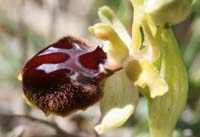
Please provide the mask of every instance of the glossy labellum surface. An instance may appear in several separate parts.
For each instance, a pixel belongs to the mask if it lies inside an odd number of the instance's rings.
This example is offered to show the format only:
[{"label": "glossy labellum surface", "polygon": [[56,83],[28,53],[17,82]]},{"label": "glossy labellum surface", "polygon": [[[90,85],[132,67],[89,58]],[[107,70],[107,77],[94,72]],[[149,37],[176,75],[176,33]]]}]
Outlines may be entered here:
[{"label": "glossy labellum surface", "polygon": [[98,101],[102,97],[103,93],[101,88],[102,80],[112,74],[112,71],[108,71],[104,67],[107,57],[105,52],[99,47],[95,49],[91,49],[88,43],[83,40],[78,39],[71,36],[68,36],[49,46],[44,49],[38,53],[31,59],[26,63],[23,69],[21,74],[25,100],[31,105],[35,106],[42,110],[46,114],[52,113],[64,116],[72,112],[80,109],[84,109]]}]

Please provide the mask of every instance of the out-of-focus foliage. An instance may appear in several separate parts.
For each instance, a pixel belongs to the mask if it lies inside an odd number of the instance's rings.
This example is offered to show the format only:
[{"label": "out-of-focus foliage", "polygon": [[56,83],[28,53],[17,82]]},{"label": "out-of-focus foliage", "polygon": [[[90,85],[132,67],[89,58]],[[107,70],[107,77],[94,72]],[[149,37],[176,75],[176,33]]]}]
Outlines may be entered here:
[{"label": "out-of-focus foliage", "polygon": [[[46,118],[38,110],[27,110],[21,97],[21,89],[20,82],[17,81],[17,75],[19,74],[20,70],[27,59],[34,55],[34,53],[43,47],[65,35],[71,34],[78,36],[83,36],[88,39],[92,39],[87,31],[87,27],[92,25],[97,22],[97,8],[103,5],[107,5],[111,7],[126,27],[129,33],[131,32],[132,14],[133,10],[128,0],[61,0],[58,3],[53,0],[48,0],[48,2],[44,0],[19,0],[18,2],[11,0],[0,0],[0,82],[0,136],[10,136],[20,129],[28,130],[30,134],[38,130],[37,126],[41,127],[41,124],[36,122],[27,122],[23,120],[4,117],[1,114],[29,114],[34,117]],[[189,82],[189,95],[187,105],[178,122],[174,136],[175,137],[200,137],[200,1],[196,0],[196,2],[192,9],[190,16],[183,22],[180,24],[173,27],[176,34],[188,72]],[[70,133],[77,133],[82,137],[94,135],[93,128],[97,123],[99,118],[99,113],[95,107],[83,113],[79,113],[68,118],[63,118],[53,117],[54,121],[50,118],[45,119],[49,122],[55,121],[61,128]],[[136,112],[123,127],[117,130],[108,132],[101,137],[129,137],[133,136],[138,137],[147,137],[148,135],[147,113],[146,100],[141,96]],[[48,137],[53,132],[52,131],[43,127],[41,128],[49,131]],[[26,128],[21,126],[26,124]]]}]

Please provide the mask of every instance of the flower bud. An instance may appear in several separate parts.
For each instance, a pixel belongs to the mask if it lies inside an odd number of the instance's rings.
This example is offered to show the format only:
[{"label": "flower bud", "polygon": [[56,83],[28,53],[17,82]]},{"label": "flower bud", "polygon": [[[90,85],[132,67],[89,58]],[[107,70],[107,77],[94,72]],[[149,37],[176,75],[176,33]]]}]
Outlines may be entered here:
[{"label": "flower bud", "polygon": [[144,9],[145,13],[147,13],[151,18],[156,25],[163,25],[161,26],[168,25],[172,25],[177,24],[183,21],[188,15],[190,11],[190,8],[191,4],[189,0],[145,0],[144,5]]}]

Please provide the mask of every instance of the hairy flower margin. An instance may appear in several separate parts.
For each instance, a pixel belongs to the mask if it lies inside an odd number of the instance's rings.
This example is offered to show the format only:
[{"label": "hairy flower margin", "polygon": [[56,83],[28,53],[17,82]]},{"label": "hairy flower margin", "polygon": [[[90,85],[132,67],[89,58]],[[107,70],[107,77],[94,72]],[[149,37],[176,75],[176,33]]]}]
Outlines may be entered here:
[{"label": "hairy flower margin", "polygon": [[[149,121],[150,137],[172,137],[173,132],[178,118],[186,103],[188,83],[187,76],[184,64],[182,60],[176,39],[170,27],[172,25],[179,23],[185,19],[189,13],[189,10],[191,6],[191,1],[185,0],[166,0],[168,1],[156,0],[151,1],[145,0],[130,0],[134,8],[134,19],[132,29],[132,38],[128,33],[125,28],[120,22],[109,7],[104,6],[99,9],[98,15],[102,22],[90,27],[89,26],[89,31],[97,37],[105,42],[104,45],[106,50],[110,50],[105,47],[112,47],[117,49],[115,53],[108,55],[112,58],[120,58],[119,62],[114,62],[115,65],[121,65],[122,69],[107,79],[103,88],[104,96],[100,103],[101,112],[103,116],[101,123],[94,128],[100,134],[107,130],[119,127],[124,124],[133,113],[136,107],[138,100],[138,91],[145,96],[148,101]],[[142,41],[142,36],[141,29],[144,33],[144,41]]]}]

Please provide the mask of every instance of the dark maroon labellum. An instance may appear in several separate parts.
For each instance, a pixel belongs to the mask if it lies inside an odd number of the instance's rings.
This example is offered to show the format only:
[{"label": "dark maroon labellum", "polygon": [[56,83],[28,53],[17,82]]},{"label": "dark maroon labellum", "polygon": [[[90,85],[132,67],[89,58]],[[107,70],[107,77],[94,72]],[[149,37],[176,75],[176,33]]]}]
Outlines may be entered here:
[{"label": "dark maroon labellum", "polygon": [[22,79],[24,94],[28,100],[46,113],[53,113],[64,116],[76,110],[84,109],[98,101],[103,95],[101,88],[101,81],[105,78],[112,74],[112,72],[102,71],[103,66],[106,60],[106,53],[99,47],[93,50],[87,43],[82,40],[75,38],[71,36],[68,36],[49,46],[44,49],[37,54],[31,59],[27,63],[24,67],[22,71]]}]

